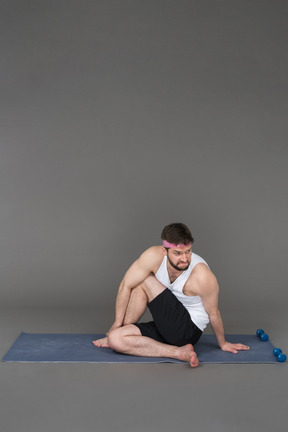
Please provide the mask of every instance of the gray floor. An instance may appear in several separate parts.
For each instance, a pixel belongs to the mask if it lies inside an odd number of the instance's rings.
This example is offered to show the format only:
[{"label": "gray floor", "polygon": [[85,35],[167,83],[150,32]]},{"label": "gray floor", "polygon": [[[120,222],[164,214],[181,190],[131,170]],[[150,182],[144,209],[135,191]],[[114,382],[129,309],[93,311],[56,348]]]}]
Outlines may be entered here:
[{"label": "gray floor", "polygon": [[[154,364],[150,365],[136,364],[39,364],[0,363],[1,404],[0,432],[72,432],[113,431],[140,432],[149,430],[163,432],[186,430],[197,431],[229,432],[245,430],[254,432],[279,431],[286,427],[288,403],[287,390],[288,364],[266,365],[201,365],[196,369],[176,364]],[[48,332],[89,333],[105,331],[113,318],[111,308],[98,310],[92,309],[6,310],[1,312],[1,357],[5,354],[20,332]],[[247,313],[243,319],[235,312],[225,317],[227,333],[252,333],[260,324],[269,332],[272,343],[281,346],[284,350],[288,348],[287,327],[284,313],[267,316],[262,312]]]}]

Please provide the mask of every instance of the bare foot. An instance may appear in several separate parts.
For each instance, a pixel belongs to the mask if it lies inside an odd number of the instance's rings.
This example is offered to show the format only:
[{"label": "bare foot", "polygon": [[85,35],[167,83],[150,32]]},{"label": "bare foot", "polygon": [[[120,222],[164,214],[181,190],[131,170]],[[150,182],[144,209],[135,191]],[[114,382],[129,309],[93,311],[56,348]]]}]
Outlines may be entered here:
[{"label": "bare foot", "polygon": [[108,347],[110,347],[108,341],[108,337],[104,337],[104,338],[93,341],[93,344],[98,347],[110,348]]},{"label": "bare foot", "polygon": [[197,355],[194,350],[193,346],[190,344],[180,347],[179,348],[177,351],[177,358],[180,360],[185,361],[189,363],[191,367],[196,367],[199,365],[199,361]]}]

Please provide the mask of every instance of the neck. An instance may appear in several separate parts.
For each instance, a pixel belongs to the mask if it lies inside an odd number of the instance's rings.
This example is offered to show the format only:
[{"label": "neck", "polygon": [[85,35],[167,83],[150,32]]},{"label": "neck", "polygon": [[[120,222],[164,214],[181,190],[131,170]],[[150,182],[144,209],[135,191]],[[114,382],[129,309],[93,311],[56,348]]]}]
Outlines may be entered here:
[{"label": "neck", "polygon": [[170,263],[168,259],[167,260],[167,269],[168,273],[171,283],[172,283],[181,275],[183,271],[178,270],[173,267]]}]

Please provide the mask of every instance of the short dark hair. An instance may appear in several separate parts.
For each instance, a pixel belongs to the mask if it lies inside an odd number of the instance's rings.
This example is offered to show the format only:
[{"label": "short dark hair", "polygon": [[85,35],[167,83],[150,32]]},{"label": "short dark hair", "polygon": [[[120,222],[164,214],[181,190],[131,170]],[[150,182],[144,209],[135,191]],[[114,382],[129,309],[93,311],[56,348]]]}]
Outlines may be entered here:
[{"label": "short dark hair", "polygon": [[166,226],[165,226],[161,234],[161,239],[177,245],[183,243],[181,244],[187,245],[194,242],[194,239],[189,229],[185,224],[181,223],[172,223]]}]

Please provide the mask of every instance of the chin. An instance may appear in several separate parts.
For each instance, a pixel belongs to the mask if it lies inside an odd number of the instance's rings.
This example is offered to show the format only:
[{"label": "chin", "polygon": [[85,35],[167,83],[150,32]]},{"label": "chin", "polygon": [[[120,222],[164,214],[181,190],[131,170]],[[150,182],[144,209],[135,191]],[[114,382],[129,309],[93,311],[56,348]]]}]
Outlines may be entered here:
[{"label": "chin", "polygon": [[180,271],[184,271],[188,269],[189,268],[189,264],[186,265],[184,266],[185,265],[181,266],[177,266],[177,267]]}]

